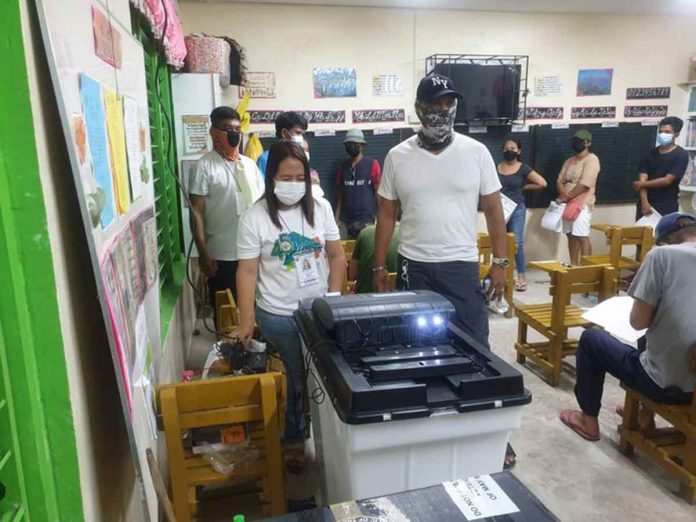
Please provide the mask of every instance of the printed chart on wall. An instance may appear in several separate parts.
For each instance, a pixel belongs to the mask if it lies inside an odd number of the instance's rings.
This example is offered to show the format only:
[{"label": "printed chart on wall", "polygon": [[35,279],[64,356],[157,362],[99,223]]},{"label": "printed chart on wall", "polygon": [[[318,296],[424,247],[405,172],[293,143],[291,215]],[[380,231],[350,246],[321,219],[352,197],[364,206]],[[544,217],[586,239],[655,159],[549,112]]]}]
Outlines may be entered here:
[{"label": "printed chart on wall", "polygon": [[149,473],[143,473],[147,468],[145,450],[155,444],[157,435],[152,398],[160,352],[159,295],[158,286],[157,230],[155,220],[152,166],[148,135],[149,121],[143,49],[130,33],[130,20],[120,20],[100,0],[74,0],[68,9],[59,2],[39,0],[37,4],[43,37],[71,164],[105,326],[108,336],[135,465],[143,492],[143,511],[153,520],[156,516],[157,498],[147,498],[144,491],[153,491]]}]

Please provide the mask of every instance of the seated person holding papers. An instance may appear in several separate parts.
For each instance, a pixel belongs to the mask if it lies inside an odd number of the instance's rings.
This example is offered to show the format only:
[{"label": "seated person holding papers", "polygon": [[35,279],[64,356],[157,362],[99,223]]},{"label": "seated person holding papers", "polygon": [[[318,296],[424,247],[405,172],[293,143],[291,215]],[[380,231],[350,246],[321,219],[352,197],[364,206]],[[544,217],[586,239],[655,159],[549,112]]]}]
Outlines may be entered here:
[{"label": "seated person holding papers", "polygon": [[[637,330],[647,329],[645,350],[636,350],[622,343],[604,331],[589,328],[582,334],[577,352],[577,374],[575,392],[581,411],[565,410],[560,413],[561,421],[582,437],[591,441],[600,440],[598,418],[601,403],[605,374],[609,373],[631,388],[655,401],[672,404],[687,404],[691,402],[691,391],[696,383],[696,375],[690,370],[689,363],[692,348],[696,342],[696,323],[693,312],[696,301],[696,279],[692,271],[696,265],[696,216],[685,213],[671,213],[661,219],[656,229],[656,243],[661,246],[650,251],[635,277],[628,292],[635,300],[630,315],[631,326]],[[639,412],[638,422],[642,430],[647,431],[654,427],[653,413],[643,409]]]}]

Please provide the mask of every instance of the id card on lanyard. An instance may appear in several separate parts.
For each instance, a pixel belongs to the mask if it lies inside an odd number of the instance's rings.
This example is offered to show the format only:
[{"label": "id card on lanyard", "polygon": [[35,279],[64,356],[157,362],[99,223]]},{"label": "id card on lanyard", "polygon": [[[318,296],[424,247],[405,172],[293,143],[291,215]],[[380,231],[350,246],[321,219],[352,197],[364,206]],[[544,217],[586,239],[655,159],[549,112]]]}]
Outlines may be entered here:
[{"label": "id card on lanyard", "polygon": [[[282,248],[293,251],[287,253],[292,255],[294,259],[294,266],[299,287],[303,288],[321,283],[318,264],[315,254],[317,250],[317,243],[305,236],[304,231],[304,217],[302,217],[302,236],[292,231],[283,218],[279,215],[280,220],[289,233],[280,235]],[[292,241],[293,235],[296,239],[297,243]]]}]

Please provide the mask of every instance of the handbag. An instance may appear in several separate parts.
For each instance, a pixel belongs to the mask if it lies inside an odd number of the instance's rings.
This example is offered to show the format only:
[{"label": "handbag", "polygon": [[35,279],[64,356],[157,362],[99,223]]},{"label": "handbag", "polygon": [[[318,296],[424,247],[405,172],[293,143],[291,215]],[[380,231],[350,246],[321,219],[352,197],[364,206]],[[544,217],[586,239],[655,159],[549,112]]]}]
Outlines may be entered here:
[{"label": "handbag", "polygon": [[542,228],[555,232],[561,232],[563,227],[563,214],[566,207],[565,203],[560,204],[552,200],[542,218],[541,223]]},{"label": "handbag", "polygon": [[564,210],[562,216],[563,220],[573,222],[577,219],[581,212],[584,206],[584,197],[576,197],[567,202]]}]

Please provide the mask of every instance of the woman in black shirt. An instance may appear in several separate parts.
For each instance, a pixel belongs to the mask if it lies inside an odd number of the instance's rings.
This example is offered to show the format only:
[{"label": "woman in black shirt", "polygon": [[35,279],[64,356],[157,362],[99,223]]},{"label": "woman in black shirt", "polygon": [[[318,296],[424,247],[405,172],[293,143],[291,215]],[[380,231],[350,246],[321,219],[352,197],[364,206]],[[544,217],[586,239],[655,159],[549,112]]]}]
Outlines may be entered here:
[{"label": "woman in black shirt", "polygon": [[522,192],[529,190],[540,190],[547,186],[546,180],[528,165],[520,161],[520,157],[522,149],[520,139],[509,137],[504,140],[502,147],[504,160],[498,164],[497,169],[502,186],[501,193],[517,204],[507,223],[507,230],[515,234],[517,249],[515,260],[518,274],[515,286],[517,291],[526,291],[525,269],[526,265],[523,246],[523,238],[526,215],[526,207]]}]

